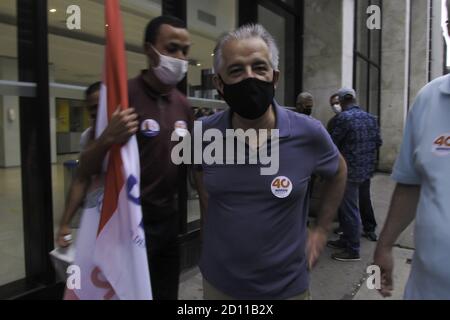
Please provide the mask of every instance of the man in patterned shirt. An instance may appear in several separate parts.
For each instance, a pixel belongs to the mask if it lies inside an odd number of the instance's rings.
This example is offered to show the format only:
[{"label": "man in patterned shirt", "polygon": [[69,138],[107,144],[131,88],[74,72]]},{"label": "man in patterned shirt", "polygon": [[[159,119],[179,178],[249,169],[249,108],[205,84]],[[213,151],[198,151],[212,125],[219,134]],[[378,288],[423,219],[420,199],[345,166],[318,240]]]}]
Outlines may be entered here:
[{"label": "man in patterned shirt", "polygon": [[331,133],[331,137],[345,159],[348,167],[348,178],[344,197],[339,209],[339,221],[343,231],[341,238],[336,241],[329,241],[327,246],[337,249],[343,249],[343,251],[333,254],[332,258],[339,261],[360,261],[359,248],[360,250],[361,219],[358,207],[359,190],[360,184],[371,178],[375,170],[378,149],[382,143],[378,124],[376,118],[372,115],[362,110],[356,103],[356,94],[353,89],[343,88],[338,92],[339,100],[343,110],[336,118]]}]

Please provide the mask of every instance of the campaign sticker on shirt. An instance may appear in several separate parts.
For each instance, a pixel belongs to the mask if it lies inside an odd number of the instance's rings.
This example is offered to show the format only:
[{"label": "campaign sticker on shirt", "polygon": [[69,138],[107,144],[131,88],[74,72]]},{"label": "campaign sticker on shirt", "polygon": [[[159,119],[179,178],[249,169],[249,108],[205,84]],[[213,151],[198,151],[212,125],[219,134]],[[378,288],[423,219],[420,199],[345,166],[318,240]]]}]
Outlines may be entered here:
[{"label": "campaign sticker on shirt", "polygon": [[160,128],[159,123],[152,119],[146,119],[148,120],[144,120],[141,124],[141,133],[146,136],[149,137],[153,137],[157,136],[160,132]]},{"label": "campaign sticker on shirt", "polygon": [[185,137],[187,134],[188,133],[187,124],[185,121],[176,121],[174,125],[174,128],[177,135],[181,137]]},{"label": "campaign sticker on shirt", "polygon": [[285,198],[289,196],[292,190],[292,183],[290,179],[286,177],[283,176],[279,176],[274,179],[271,184],[271,190],[274,195],[278,198]]},{"label": "campaign sticker on shirt", "polygon": [[446,133],[440,135],[434,140],[432,148],[432,151],[435,155],[440,156],[446,156],[450,155],[450,133]]}]

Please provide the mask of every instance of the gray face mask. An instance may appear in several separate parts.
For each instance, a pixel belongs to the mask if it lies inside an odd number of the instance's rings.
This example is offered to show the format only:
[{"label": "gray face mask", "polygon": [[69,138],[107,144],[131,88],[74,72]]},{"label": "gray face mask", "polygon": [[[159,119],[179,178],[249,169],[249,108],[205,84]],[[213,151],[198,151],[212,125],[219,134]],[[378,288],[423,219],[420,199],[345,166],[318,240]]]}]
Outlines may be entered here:
[{"label": "gray face mask", "polygon": [[332,109],[335,114],[338,114],[342,112],[342,108],[340,104],[334,104],[333,106],[332,104]]}]

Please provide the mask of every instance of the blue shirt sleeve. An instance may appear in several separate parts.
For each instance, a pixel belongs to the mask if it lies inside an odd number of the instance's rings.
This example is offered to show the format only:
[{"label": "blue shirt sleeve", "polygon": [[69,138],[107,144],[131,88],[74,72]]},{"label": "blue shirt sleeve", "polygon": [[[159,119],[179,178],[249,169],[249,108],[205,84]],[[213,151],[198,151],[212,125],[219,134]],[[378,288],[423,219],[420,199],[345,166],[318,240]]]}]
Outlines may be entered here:
[{"label": "blue shirt sleeve", "polygon": [[376,132],[376,145],[377,149],[381,147],[383,143],[381,136],[380,128],[378,124],[377,118],[373,118],[375,128]]},{"label": "blue shirt sleeve", "polygon": [[347,127],[347,119],[346,119],[344,114],[340,113],[335,119],[331,133],[331,137],[336,146],[340,147],[339,146],[344,139],[347,133],[348,128]]},{"label": "blue shirt sleeve", "polygon": [[332,177],[336,175],[339,165],[339,152],[329,134],[320,122],[317,121],[317,128],[314,141],[315,145],[316,157],[316,165],[314,171],[314,173],[320,176],[325,177]]},{"label": "blue shirt sleeve", "polygon": [[414,119],[414,105],[408,116],[400,152],[393,169],[392,178],[394,180],[398,183],[410,185],[421,185],[421,180],[420,176],[415,166],[415,151],[418,146],[414,134],[418,128],[415,128]]}]

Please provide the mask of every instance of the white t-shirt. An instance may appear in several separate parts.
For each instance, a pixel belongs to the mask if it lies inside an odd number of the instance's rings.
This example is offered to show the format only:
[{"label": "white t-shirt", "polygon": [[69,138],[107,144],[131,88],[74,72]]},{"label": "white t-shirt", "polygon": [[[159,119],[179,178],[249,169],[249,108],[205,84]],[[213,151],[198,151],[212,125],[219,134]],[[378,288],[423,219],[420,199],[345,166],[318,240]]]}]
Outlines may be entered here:
[{"label": "white t-shirt", "polygon": [[91,140],[92,136],[92,127],[88,127],[81,135],[80,140],[80,146],[82,151],[85,149],[89,141]]},{"label": "white t-shirt", "polygon": [[415,252],[411,272],[405,292],[405,299],[450,299],[450,74],[435,80],[423,88],[419,94],[409,114],[400,153],[394,168],[392,178],[400,184],[421,185],[421,193],[417,211],[415,227]]},{"label": "white t-shirt", "polygon": [[[101,201],[103,197],[104,187],[104,175],[96,175],[92,179],[85,198],[84,205],[85,208],[90,208],[101,205],[98,202]],[[88,127],[82,134],[80,138],[80,145],[82,152],[86,147],[90,140],[93,139],[92,134],[92,127]]]}]

